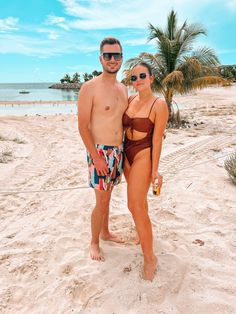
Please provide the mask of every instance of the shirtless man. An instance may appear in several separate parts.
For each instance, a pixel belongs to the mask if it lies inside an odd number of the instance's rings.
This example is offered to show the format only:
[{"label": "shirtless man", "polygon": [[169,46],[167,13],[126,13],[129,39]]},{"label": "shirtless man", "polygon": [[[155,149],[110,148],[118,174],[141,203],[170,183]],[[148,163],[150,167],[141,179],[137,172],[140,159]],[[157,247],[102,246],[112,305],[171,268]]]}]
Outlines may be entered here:
[{"label": "shirtless man", "polygon": [[121,238],[109,232],[108,225],[110,198],[114,185],[120,184],[123,167],[123,135],[122,116],[128,104],[128,96],[126,87],[116,79],[116,75],[121,66],[123,60],[122,55],[122,48],[120,42],[114,38],[105,38],[100,45],[100,62],[103,68],[103,73],[99,76],[83,84],[79,93],[78,108],[78,125],[80,134],[87,150],[87,156],[89,171],[89,184],[95,190],[96,204],[91,216],[91,228],[92,236],[90,248],[90,255],[93,260],[104,261],[104,257],[99,246],[99,238],[116,242],[122,242]]}]

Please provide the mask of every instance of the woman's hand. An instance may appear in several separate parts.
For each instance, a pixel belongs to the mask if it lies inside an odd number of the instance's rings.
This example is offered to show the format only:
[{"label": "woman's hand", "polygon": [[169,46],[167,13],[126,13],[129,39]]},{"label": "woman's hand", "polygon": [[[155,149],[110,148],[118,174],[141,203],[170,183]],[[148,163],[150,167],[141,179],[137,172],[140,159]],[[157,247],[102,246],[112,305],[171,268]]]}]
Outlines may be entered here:
[{"label": "woman's hand", "polygon": [[163,177],[160,173],[156,172],[152,174],[152,184],[156,183],[159,187],[161,187],[163,182]]}]

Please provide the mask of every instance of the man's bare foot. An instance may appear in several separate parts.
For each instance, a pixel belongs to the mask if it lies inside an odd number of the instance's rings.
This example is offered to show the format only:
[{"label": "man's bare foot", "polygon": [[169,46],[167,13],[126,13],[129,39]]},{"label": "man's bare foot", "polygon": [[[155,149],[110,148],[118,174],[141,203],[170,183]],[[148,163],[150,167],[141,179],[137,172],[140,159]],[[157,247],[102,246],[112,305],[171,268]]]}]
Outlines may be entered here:
[{"label": "man's bare foot", "polygon": [[106,260],[105,259],[102,253],[101,252],[101,251],[98,244],[92,244],[91,242],[90,251],[90,255],[92,260],[102,261]]},{"label": "man's bare foot", "polygon": [[149,263],[145,262],[144,264],[142,277],[145,281],[146,280],[152,281],[155,275],[156,270],[157,266],[157,258],[155,255],[152,262],[147,262]]},{"label": "man's bare foot", "polygon": [[123,238],[118,235],[111,232],[105,234],[101,234],[101,239],[105,241],[111,241],[117,243],[123,243],[125,242]]}]

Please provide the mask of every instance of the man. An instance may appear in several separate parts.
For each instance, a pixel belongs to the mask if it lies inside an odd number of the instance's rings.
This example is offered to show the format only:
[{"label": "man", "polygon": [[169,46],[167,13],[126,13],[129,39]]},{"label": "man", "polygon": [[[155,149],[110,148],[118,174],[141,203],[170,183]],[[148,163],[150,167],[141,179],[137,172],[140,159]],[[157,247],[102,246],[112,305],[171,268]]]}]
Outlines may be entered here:
[{"label": "man", "polygon": [[123,144],[122,146],[123,134],[122,117],[128,103],[127,89],[124,85],[117,81],[116,75],[120,68],[123,60],[122,53],[122,48],[120,42],[114,38],[105,38],[100,45],[100,62],[104,70],[101,75],[83,84],[79,93],[78,108],[78,123],[79,131],[88,152],[89,180],[90,186],[95,190],[96,204],[91,216],[91,228],[92,236],[90,248],[90,255],[93,260],[104,261],[104,257],[99,246],[99,235],[102,239],[117,242],[123,242],[119,237],[109,232],[108,225],[109,206],[111,194],[114,185],[120,184],[123,164]]}]

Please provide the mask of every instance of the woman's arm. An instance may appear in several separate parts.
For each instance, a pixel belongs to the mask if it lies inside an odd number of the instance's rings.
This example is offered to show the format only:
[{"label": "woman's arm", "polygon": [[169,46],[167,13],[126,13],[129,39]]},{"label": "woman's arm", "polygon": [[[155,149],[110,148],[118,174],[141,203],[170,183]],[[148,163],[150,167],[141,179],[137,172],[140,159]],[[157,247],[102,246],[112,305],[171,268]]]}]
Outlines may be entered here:
[{"label": "woman's arm", "polygon": [[168,119],[169,114],[167,105],[165,101],[164,100],[160,100],[156,102],[155,107],[154,131],[152,141],[153,146],[152,149],[152,183],[155,183],[154,182],[158,176],[158,170],[160,157],[161,153],[163,136],[165,131],[166,126]]}]

